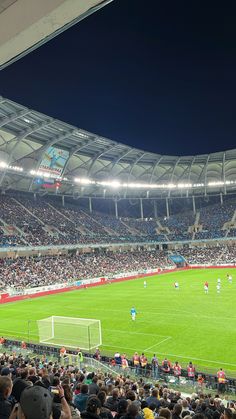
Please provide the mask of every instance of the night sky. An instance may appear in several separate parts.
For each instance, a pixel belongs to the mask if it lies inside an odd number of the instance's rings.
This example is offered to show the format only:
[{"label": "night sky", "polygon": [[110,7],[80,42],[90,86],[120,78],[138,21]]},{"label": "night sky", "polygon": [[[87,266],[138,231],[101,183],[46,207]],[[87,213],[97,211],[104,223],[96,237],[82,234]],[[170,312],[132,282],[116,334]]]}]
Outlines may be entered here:
[{"label": "night sky", "polygon": [[113,0],[115,1],[14,64],[0,72],[0,94],[31,108],[111,139],[143,149],[163,154],[182,155],[199,154],[236,148],[236,27],[235,23],[236,9],[236,1],[147,0]]}]

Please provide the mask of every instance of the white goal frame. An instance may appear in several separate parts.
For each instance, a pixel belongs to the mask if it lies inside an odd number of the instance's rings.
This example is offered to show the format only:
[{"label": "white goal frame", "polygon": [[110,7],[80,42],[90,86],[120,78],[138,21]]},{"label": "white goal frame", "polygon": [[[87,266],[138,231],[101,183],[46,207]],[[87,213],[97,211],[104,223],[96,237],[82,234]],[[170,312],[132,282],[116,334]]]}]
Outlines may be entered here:
[{"label": "white goal frame", "polygon": [[102,345],[101,321],[97,319],[80,318],[60,316],[51,316],[43,319],[37,320],[39,340],[40,343],[53,345],[54,346],[65,346],[69,348],[79,348],[89,351]]}]

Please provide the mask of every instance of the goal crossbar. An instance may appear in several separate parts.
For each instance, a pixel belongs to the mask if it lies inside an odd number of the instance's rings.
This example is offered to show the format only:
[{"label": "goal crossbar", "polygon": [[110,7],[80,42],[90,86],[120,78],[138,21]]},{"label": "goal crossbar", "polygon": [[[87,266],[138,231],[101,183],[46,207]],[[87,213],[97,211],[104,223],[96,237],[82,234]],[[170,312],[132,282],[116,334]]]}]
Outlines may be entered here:
[{"label": "goal crossbar", "polygon": [[80,348],[86,350],[94,349],[102,344],[101,325],[100,320],[94,319],[79,318],[58,316],[51,316],[37,321],[39,334],[39,342],[50,344],[57,346],[65,346],[73,348]]}]

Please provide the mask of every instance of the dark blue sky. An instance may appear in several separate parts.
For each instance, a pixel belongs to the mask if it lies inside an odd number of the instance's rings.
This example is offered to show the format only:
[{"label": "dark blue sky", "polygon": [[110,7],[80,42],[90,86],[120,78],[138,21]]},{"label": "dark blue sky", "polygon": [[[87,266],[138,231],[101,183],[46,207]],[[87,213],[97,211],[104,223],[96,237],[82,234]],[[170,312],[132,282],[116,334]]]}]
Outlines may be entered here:
[{"label": "dark blue sky", "polygon": [[236,147],[236,27],[235,23],[236,3],[232,1],[147,0],[115,0],[111,4],[86,19],[53,40],[9,67],[0,72],[0,94],[22,104],[90,131],[133,146],[163,154],[195,154],[219,151]]}]

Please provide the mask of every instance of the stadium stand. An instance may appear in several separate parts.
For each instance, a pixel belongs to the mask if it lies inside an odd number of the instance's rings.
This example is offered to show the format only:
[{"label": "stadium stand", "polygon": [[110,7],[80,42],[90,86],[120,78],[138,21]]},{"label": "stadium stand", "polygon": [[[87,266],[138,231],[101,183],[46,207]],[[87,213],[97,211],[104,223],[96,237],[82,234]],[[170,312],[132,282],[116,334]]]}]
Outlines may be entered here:
[{"label": "stadium stand", "polygon": [[86,279],[104,276],[111,277],[116,274],[135,271],[139,270],[163,268],[167,266],[174,266],[165,251],[146,251],[142,251],[114,253],[112,252],[85,254],[80,254],[72,256],[67,255],[36,257],[11,259],[9,258],[1,260],[0,269],[0,275],[2,279],[2,289],[9,287],[14,287],[14,289],[21,289],[53,284],[57,283],[72,282],[79,279]]},{"label": "stadium stand", "polygon": [[[226,223],[230,223],[234,214],[235,208],[235,201],[228,201],[221,205],[215,204],[206,206],[205,208],[201,208],[200,212],[200,216],[199,223],[201,226],[202,231],[196,232],[196,239],[208,239],[224,237],[226,234],[227,229],[225,226]],[[224,226],[226,228],[223,230]]]},{"label": "stadium stand", "polygon": [[220,245],[210,247],[192,247],[187,249],[183,248],[180,253],[185,259],[188,264],[198,265],[205,264],[211,265],[218,264],[235,264],[236,260],[236,245]]},{"label": "stadium stand", "polygon": [[199,211],[198,216],[191,211],[171,215],[169,218],[165,217],[156,219],[115,218],[114,216],[95,211],[91,213],[75,204],[68,203],[64,206],[55,199],[35,197],[31,194],[25,195],[16,194],[14,195],[0,195],[0,242],[1,246],[36,245],[80,244],[91,243],[140,242],[159,242],[184,241],[211,239],[235,236],[235,224],[234,220],[235,208],[235,200],[228,200],[222,205],[210,203]]}]

